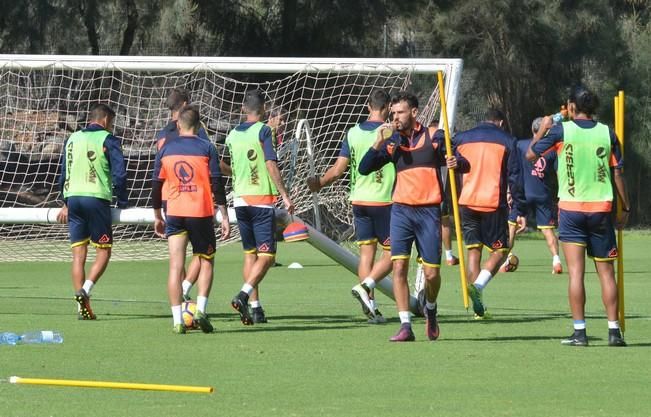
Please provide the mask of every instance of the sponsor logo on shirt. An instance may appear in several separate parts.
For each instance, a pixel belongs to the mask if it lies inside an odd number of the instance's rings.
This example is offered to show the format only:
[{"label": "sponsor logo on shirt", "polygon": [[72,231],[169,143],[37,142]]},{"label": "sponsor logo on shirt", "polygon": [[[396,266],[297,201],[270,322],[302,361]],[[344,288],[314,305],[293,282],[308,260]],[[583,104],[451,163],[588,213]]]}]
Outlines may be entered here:
[{"label": "sponsor logo on shirt", "polygon": [[568,143],[565,149],[566,168],[568,188],[568,192],[573,198],[575,195],[575,185],[574,170],[573,149],[573,145]]}]

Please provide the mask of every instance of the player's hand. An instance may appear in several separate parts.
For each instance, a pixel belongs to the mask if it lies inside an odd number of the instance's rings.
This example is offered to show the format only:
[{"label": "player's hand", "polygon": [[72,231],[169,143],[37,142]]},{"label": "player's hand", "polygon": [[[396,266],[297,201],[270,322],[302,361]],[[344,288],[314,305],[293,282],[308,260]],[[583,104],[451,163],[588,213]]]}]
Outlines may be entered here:
[{"label": "player's hand", "polygon": [[516,233],[517,234],[524,232],[526,229],[527,224],[526,219],[526,217],[522,216],[517,216],[516,221],[517,226]]},{"label": "player's hand", "polygon": [[321,189],[319,176],[314,175],[316,176],[308,177],[306,181],[309,189],[312,193],[317,192]]},{"label": "player's hand", "polygon": [[65,224],[69,223],[68,222],[68,209],[66,205],[64,205],[61,209],[57,215],[56,219],[58,223]]},{"label": "player's hand", "polygon": [[620,210],[616,217],[616,226],[617,230],[621,230],[627,225],[629,216],[630,213],[622,210]]},{"label": "player's hand", "polygon": [[230,222],[228,216],[224,216],[226,217],[222,217],[221,226],[221,233],[220,240],[225,240],[229,238],[230,236]]},{"label": "player's hand", "polygon": [[162,219],[155,219],[154,224],[154,230],[156,234],[157,235],[162,238],[165,238],[165,221]]},{"label": "player's hand", "polygon": [[390,138],[394,133],[396,129],[396,127],[394,123],[385,123],[380,126],[378,133],[378,139],[386,140]]},{"label": "player's hand", "polygon": [[508,192],[507,190],[506,198],[507,204],[509,208],[512,208],[513,206],[513,200],[512,195],[509,190]]},{"label": "player's hand", "polygon": [[293,214],[294,212],[295,207],[293,202],[292,201],[288,196],[284,196],[283,199],[283,201],[285,208],[289,214]]},{"label": "player's hand", "polygon": [[448,169],[456,169],[457,167],[457,160],[455,156],[453,155],[449,156],[446,156],[446,164]]},{"label": "player's hand", "polygon": [[548,131],[553,125],[553,120],[551,116],[546,116],[542,119],[539,131],[535,133],[544,133]]}]

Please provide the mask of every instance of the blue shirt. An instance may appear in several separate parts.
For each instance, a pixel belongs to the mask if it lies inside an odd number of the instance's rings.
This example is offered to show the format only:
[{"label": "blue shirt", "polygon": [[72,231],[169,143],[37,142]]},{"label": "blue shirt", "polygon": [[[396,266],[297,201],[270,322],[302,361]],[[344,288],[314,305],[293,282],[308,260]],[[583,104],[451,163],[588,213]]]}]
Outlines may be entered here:
[{"label": "blue shirt", "polygon": [[[156,133],[155,138],[157,145],[158,150],[162,147],[166,140],[175,138],[179,136],[178,126],[176,120],[169,120],[165,127]],[[200,127],[197,136],[200,138],[210,141],[210,139],[207,133],[203,127]]]},{"label": "blue shirt", "polygon": [[[123,153],[121,147],[121,140],[109,133],[103,142],[104,154],[109,163],[114,193],[117,199],[117,206],[120,208],[126,208],[128,204],[127,177],[126,172],[126,165]],[[66,174],[66,162],[65,155],[62,155],[60,164],[61,168],[61,174],[59,180],[59,185],[62,195]],[[95,123],[91,123],[81,131],[87,132],[93,132],[106,129],[102,126]],[[63,148],[65,149],[67,141],[66,141]]]},{"label": "blue shirt", "polygon": [[517,149],[521,164],[525,197],[527,202],[548,202],[555,194],[554,186],[555,182],[555,173],[557,166],[557,155],[554,151],[546,153],[538,158],[535,162],[531,162],[526,159],[526,154],[532,140],[531,138],[517,141]]}]

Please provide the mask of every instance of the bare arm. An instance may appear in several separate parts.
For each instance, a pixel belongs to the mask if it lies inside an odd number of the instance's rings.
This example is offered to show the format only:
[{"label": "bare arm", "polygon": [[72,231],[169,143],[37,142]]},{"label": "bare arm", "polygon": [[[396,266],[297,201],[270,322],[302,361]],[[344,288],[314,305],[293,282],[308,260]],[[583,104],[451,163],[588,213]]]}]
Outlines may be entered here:
[{"label": "bare arm", "polygon": [[223,176],[232,176],[232,170],[231,166],[222,159],[221,159],[219,163],[220,170]]},{"label": "bare arm", "polygon": [[276,160],[266,160],[265,163],[270,176],[274,184],[278,190],[283,200],[286,209],[289,213],[293,213],[294,209],[294,205],[290,198],[288,193],[285,187],[280,173],[277,164]]},{"label": "bare arm", "polygon": [[320,177],[316,176],[308,178],[307,181],[308,186],[311,192],[317,192],[321,189],[329,185],[338,179],[343,175],[347,168],[349,164],[349,158],[344,157],[340,156],[332,166],[328,169],[324,175]]},{"label": "bare arm", "polygon": [[616,190],[622,205],[622,211],[618,214],[616,224],[618,229],[621,229],[627,225],[630,208],[630,203],[627,190],[625,178],[622,172],[621,168],[613,168],[613,177]]},{"label": "bare arm", "polygon": [[542,138],[553,125],[553,119],[549,116],[547,116],[542,119],[541,125],[537,132],[535,133],[532,141],[527,151],[525,156],[528,161],[533,162],[539,157],[532,151],[532,147]]}]

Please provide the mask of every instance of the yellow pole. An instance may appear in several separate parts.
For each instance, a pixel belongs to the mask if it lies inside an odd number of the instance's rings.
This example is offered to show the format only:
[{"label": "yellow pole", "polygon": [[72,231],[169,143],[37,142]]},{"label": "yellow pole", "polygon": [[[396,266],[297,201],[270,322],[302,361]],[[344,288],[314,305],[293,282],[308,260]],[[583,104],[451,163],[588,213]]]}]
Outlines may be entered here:
[{"label": "yellow pole", "polygon": [[[623,230],[617,230],[617,237],[618,252],[617,265],[617,276],[618,298],[618,313],[621,330],[624,333],[626,328],[625,317],[624,284],[624,251]],[[623,158],[624,154],[624,91],[620,90],[615,100],[615,129],[618,140]],[[617,213],[621,215],[622,205],[622,200],[618,197],[617,209]]]},{"label": "yellow pole", "polygon": [[78,380],[51,379],[25,378],[13,376],[9,378],[9,382],[15,384],[46,385],[75,387],[98,388],[128,389],[133,390],[168,391],[180,392],[199,393],[213,393],[213,387],[188,386],[133,383],[98,381]]},{"label": "yellow pole", "polygon": [[[463,303],[465,308],[469,308],[465,259],[461,229],[461,225],[459,213],[457,188],[455,170],[451,169],[448,175],[448,182],[450,180],[453,207],[454,223],[459,256],[459,264]],[[448,121],[445,94],[444,89],[443,72],[439,70],[437,74],[439,87],[440,101],[445,136],[446,156],[452,156],[452,145]]]}]

